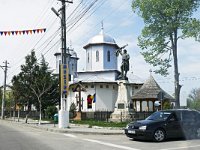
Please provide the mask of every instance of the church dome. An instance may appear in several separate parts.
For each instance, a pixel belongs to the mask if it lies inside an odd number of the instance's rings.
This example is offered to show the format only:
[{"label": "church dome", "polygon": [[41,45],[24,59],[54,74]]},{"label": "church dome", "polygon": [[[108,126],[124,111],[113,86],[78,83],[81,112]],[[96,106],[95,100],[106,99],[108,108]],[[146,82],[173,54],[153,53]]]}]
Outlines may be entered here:
[{"label": "church dome", "polygon": [[71,56],[76,58],[77,57],[77,53],[73,50],[75,49],[69,49],[69,52]]},{"label": "church dome", "polygon": [[106,34],[101,31],[99,34],[91,38],[88,43],[92,44],[105,43],[116,44],[115,40],[110,36]]},{"label": "church dome", "polygon": [[115,41],[112,37],[108,35],[103,32],[103,28],[100,33],[97,35],[93,37],[89,40],[87,45],[83,47],[86,49],[89,45],[103,44],[107,44],[114,45],[118,47]]}]

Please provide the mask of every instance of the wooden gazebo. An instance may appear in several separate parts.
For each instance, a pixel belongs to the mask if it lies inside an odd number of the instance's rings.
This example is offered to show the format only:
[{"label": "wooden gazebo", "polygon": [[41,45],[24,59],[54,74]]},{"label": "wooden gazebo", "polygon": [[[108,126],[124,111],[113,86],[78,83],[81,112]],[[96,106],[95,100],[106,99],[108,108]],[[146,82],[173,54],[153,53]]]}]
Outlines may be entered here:
[{"label": "wooden gazebo", "polygon": [[[165,102],[170,102],[174,100],[174,98],[167,93],[162,89],[160,87],[153,77],[154,76],[150,75],[149,79],[145,82],[138,92],[135,93],[132,97],[133,106],[134,112],[139,113],[151,113],[159,109],[161,109]],[[155,102],[158,101],[159,101],[161,105],[161,106],[156,107]],[[162,93],[162,99],[159,98],[159,93]]]}]

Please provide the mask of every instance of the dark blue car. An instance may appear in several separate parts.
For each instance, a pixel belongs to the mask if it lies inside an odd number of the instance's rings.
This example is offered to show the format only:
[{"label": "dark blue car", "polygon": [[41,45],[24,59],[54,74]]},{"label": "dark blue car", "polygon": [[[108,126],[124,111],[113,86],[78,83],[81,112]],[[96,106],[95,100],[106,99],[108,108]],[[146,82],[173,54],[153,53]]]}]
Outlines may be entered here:
[{"label": "dark blue car", "polygon": [[200,112],[195,110],[185,109],[174,109],[172,110],[166,110],[158,111],[154,113],[144,120],[137,121],[129,123],[125,129],[125,133],[127,137],[135,139],[153,140],[159,142],[166,140],[164,139],[175,138],[184,138],[188,139],[195,138],[200,138]]}]

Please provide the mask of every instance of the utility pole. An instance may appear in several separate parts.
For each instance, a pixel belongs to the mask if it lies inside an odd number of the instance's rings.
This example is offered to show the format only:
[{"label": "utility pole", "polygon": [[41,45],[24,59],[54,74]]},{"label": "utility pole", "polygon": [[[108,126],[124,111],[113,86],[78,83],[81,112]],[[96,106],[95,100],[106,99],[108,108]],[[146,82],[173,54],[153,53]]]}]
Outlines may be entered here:
[{"label": "utility pole", "polygon": [[[69,71],[69,62],[70,58],[69,49],[67,49],[66,42],[66,6],[66,2],[69,3],[73,3],[72,0],[71,1],[65,0],[57,0],[62,2],[62,6],[58,12],[53,8],[50,9],[61,19],[61,40],[62,44],[61,51],[61,56],[62,64],[60,64],[59,74],[60,78],[61,100],[61,107],[59,111],[58,118],[58,124],[59,128],[64,128],[69,127],[69,112],[67,106],[67,95],[68,91]],[[60,17],[59,11],[61,11],[61,15]]]},{"label": "utility pole", "polygon": [[4,119],[4,108],[6,93],[6,82],[7,74],[8,62],[7,61],[3,62],[5,63],[5,66],[0,66],[4,71],[4,79],[3,92],[2,102],[1,115],[1,119]]}]

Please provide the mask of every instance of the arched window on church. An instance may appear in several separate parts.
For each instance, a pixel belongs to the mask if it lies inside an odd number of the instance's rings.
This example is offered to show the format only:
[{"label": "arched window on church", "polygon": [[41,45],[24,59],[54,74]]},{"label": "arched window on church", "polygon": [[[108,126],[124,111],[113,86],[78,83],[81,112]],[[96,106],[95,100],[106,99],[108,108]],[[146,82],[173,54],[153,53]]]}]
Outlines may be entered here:
[{"label": "arched window on church", "polygon": [[88,64],[89,62],[89,52],[87,58],[88,60]]},{"label": "arched window on church", "polygon": [[97,49],[96,54],[96,62],[99,62],[99,51]]},{"label": "arched window on church", "polygon": [[107,51],[107,61],[110,62],[110,51]]}]

